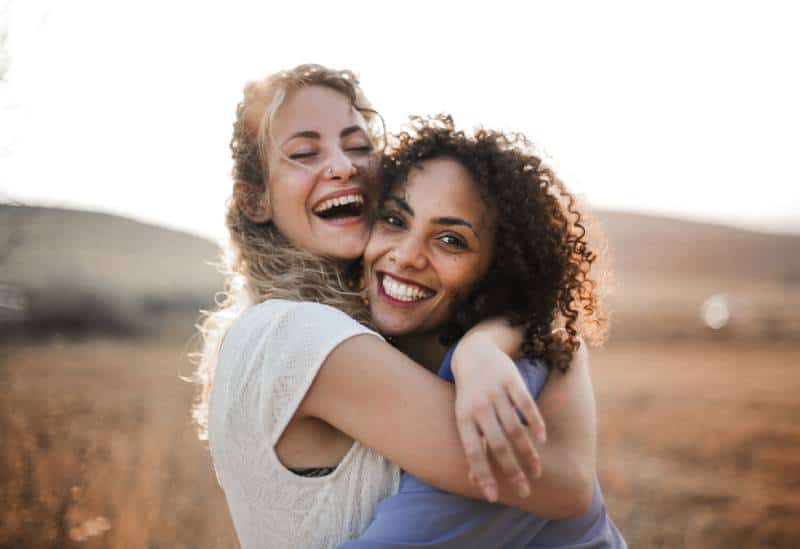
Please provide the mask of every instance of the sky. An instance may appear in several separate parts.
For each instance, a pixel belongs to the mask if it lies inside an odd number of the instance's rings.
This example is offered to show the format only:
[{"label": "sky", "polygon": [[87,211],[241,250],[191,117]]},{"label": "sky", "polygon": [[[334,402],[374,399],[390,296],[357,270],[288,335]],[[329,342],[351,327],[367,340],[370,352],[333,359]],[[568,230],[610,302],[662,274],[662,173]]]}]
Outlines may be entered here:
[{"label": "sky", "polygon": [[763,230],[800,233],[800,56],[799,9],[790,2],[685,1],[657,2],[613,1],[371,2],[208,2],[0,0],[0,153],[0,200],[98,210],[128,216],[214,238],[223,237],[223,208],[231,188],[228,145],[235,108],[245,82],[306,61],[354,70],[391,131],[399,129],[410,114],[452,113],[459,127],[483,126],[523,132],[538,145],[566,183],[593,206],[711,221]]}]

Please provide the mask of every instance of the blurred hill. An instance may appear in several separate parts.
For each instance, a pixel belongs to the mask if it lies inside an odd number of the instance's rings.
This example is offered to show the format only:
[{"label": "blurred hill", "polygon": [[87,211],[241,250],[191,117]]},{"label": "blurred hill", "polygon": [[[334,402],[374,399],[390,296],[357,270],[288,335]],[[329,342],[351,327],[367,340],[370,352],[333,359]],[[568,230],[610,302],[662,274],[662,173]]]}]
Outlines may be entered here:
[{"label": "blurred hill", "polygon": [[[210,306],[214,293],[222,289],[222,278],[210,264],[220,256],[215,244],[202,238],[108,214],[48,208],[0,205],[0,320],[6,328],[23,324],[49,332],[71,322],[77,331],[95,329],[80,323],[98,324],[116,333],[162,331],[164,318],[174,314],[195,315],[199,308]],[[629,213],[599,211],[594,214],[609,242],[613,285],[609,300],[614,338],[669,337],[724,335],[782,338],[800,338],[800,242],[800,236],[759,233],[723,226]],[[723,321],[716,332],[707,326],[716,319]]]},{"label": "blurred hill", "polygon": [[709,325],[722,324],[713,336],[784,338],[800,338],[800,236],[760,233],[726,226],[629,213],[601,211],[595,214],[607,237],[612,271],[612,291],[609,299],[614,337],[675,336],[711,335]]},{"label": "blurred hill", "polygon": [[196,315],[199,308],[211,306],[214,292],[222,290],[222,278],[210,263],[218,261],[219,251],[214,244],[202,238],[108,214],[48,208],[0,205],[0,320],[9,325],[27,324],[27,331],[103,331],[120,333],[161,331],[164,319],[173,314]]},{"label": "blurred hill", "polygon": [[601,211],[596,214],[607,234],[614,253],[614,266],[621,276],[650,275],[662,273],[671,276],[748,281],[760,280],[791,284],[800,284],[800,236],[760,233],[719,225],[680,220],[664,217],[607,211]]}]

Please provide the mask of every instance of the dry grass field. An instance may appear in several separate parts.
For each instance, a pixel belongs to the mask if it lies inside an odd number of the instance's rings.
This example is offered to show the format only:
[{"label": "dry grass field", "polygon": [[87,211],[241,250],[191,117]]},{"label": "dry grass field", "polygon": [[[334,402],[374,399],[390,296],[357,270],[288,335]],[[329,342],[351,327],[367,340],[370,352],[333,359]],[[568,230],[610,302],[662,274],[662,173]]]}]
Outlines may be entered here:
[{"label": "dry grass field", "polygon": [[800,345],[796,343],[744,343],[732,341],[613,345],[595,354],[593,373],[598,398],[600,447],[599,470],[611,513],[632,547],[697,548],[787,548],[800,546],[800,397]]},{"label": "dry grass field", "polygon": [[[216,483],[205,447],[196,439],[187,412],[193,389],[178,379],[188,368],[182,343],[100,340],[87,342],[9,343],[0,348],[0,430],[4,447],[0,457],[0,547],[218,548],[237,547],[223,498]],[[800,346],[707,342],[663,344],[614,344],[593,354],[593,369],[600,413],[600,474],[611,514],[633,548],[796,547],[800,538],[800,381]]]},{"label": "dry grass field", "polygon": [[[188,412],[194,388],[179,378],[189,373],[185,343],[192,316],[222,287],[222,279],[207,263],[218,255],[215,245],[200,238],[106,214],[0,205],[0,548],[80,547],[93,548],[222,548],[238,546],[205,446],[197,440]],[[763,234],[728,227],[618,212],[596,212],[609,237],[615,285],[610,298],[614,342],[592,356],[599,411],[600,450],[598,468],[611,514],[633,548],[800,547],[800,282],[800,236]],[[725,305],[726,324],[715,332],[704,311],[709,300]]]},{"label": "dry grass field", "polygon": [[0,460],[0,548],[84,547],[89,548],[148,548],[237,547],[223,497],[218,487],[206,449],[196,438],[187,412],[194,388],[179,380],[179,375],[188,373],[183,345],[133,341],[98,341],[87,343],[53,343],[45,345],[7,346],[0,348],[0,429],[4,446]]}]

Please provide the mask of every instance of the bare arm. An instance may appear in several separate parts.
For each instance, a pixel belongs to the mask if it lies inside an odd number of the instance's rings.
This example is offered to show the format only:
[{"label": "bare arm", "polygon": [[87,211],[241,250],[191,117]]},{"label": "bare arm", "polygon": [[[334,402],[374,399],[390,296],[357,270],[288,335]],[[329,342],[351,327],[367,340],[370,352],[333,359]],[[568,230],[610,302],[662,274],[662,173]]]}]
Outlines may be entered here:
[{"label": "bare arm", "polygon": [[548,427],[548,442],[538,448],[544,474],[532,482],[532,493],[541,491],[559,500],[559,504],[572,516],[583,514],[591,504],[596,466],[596,408],[589,368],[587,346],[582,342],[574,356],[568,372],[552,371],[538,400],[539,408]]},{"label": "bare arm", "polygon": [[[482,499],[480,487],[468,481],[469,468],[459,437],[455,416],[455,388],[419,366],[397,350],[373,336],[361,335],[346,340],[329,354],[306,395],[295,417],[311,416],[322,419],[341,431],[375,450],[419,478],[441,489],[467,497]],[[549,517],[570,516],[575,508],[566,509],[561,501],[555,501],[547,489],[537,489],[526,499],[519,495],[514,484],[504,477],[498,477],[500,502]]]},{"label": "bare arm", "polygon": [[[539,405],[544,421],[538,424],[528,419],[528,427],[523,426],[514,408],[524,410],[519,386],[527,393],[527,389],[515,365],[507,356],[516,353],[521,341],[520,331],[510,327],[504,319],[484,321],[465,336],[453,356],[453,370],[457,385],[456,412],[462,444],[466,455],[471,456],[472,476],[479,485],[493,487],[498,463],[490,467],[489,458],[504,457],[501,467],[507,478],[515,478],[533,482],[524,490],[543,491],[553,497],[551,504],[570,516],[581,514],[591,503],[595,469],[596,441],[596,414],[585,343],[581,343],[573,358],[568,372],[552,371],[539,400]],[[518,464],[507,448],[498,447],[493,441],[502,430],[514,444],[521,458]],[[538,469],[526,478],[521,475],[521,463],[530,462]],[[543,445],[544,423],[548,426],[548,443]],[[492,451],[489,457],[483,450],[484,439]],[[539,435],[537,452],[531,439]],[[539,453],[534,460],[526,460],[527,456]],[[474,342],[482,340],[478,347]]]}]

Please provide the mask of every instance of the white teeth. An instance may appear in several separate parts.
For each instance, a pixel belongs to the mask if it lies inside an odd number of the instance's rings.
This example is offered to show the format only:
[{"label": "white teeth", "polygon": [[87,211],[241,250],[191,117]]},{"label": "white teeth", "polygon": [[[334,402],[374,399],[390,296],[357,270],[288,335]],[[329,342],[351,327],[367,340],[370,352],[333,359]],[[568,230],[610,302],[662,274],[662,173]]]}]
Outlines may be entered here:
[{"label": "white teeth", "polygon": [[314,208],[314,213],[322,213],[334,207],[354,203],[363,204],[364,200],[363,195],[359,194],[350,195],[329,199],[323,202]]},{"label": "white teeth", "polygon": [[398,300],[408,302],[421,300],[430,296],[431,292],[418,287],[399,282],[388,275],[384,274],[382,278],[382,285],[385,292],[391,297]]}]

